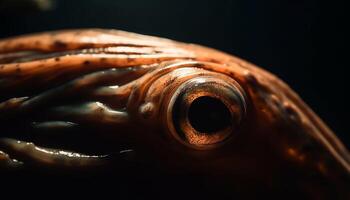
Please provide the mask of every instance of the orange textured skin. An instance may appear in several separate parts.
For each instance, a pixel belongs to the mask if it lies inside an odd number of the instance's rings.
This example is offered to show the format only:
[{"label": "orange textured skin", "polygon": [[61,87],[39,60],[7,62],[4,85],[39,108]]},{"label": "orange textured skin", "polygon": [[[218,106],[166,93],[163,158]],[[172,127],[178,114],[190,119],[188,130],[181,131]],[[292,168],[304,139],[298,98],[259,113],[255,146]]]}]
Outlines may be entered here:
[{"label": "orange textured skin", "polygon": [[[225,183],[235,188],[244,196],[252,190],[284,191],[282,184],[288,182],[288,190],[302,193],[306,198],[325,199],[332,197],[345,198],[349,197],[350,177],[350,157],[348,151],[331,130],[325,124],[300,98],[293,90],[276,76],[252,64],[231,55],[199,45],[182,43],[166,39],[113,30],[90,29],[66,30],[14,37],[0,40],[0,127],[4,127],[0,137],[0,163],[7,167],[18,167],[11,159],[23,160],[23,166],[44,166],[69,168],[71,164],[66,164],[64,156],[57,155],[63,162],[54,161],[44,155],[37,159],[42,152],[28,153],[30,147],[20,148],[11,143],[12,139],[22,139],[18,130],[13,129],[14,121],[30,123],[51,119],[65,121],[104,129],[103,133],[96,134],[92,131],[93,138],[82,138],[100,143],[122,141],[133,146],[156,160],[158,165],[171,171],[194,171],[212,176],[215,180],[225,176]],[[167,124],[171,123],[166,117],[163,103],[169,101],[171,88],[176,88],[186,80],[202,76],[212,76],[229,83],[232,79],[238,83],[245,95],[247,107],[246,113],[235,136],[221,145],[213,145],[209,148],[193,148],[174,139],[167,129]],[[95,153],[95,147],[76,146],[54,142],[53,148]],[[83,157],[72,162],[74,167],[83,168],[93,164],[95,157]],[[28,138],[22,140],[48,147],[42,139],[32,139]],[[76,104],[68,104],[72,100],[84,101],[84,109],[76,109]],[[112,76],[108,70],[125,70]],[[54,89],[70,82],[69,87]],[[113,147],[102,150],[104,152],[113,152]],[[47,111],[44,118],[37,113]],[[31,135],[31,129],[26,129],[27,135]],[[88,75],[104,71],[99,75]],[[104,162],[100,165],[110,165]]]}]

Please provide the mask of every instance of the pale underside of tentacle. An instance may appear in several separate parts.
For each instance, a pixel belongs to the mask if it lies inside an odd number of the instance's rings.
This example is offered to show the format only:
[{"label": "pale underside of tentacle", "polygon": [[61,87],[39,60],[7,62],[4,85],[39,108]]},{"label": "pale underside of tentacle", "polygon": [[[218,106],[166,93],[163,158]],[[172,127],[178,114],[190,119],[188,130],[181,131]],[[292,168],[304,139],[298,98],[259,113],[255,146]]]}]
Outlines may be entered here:
[{"label": "pale underside of tentacle", "polygon": [[[104,158],[107,156],[90,156],[58,149],[48,149],[36,146],[32,143],[23,142],[18,140],[1,137],[21,136],[21,132],[26,135],[37,136],[40,132],[49,133],[55,131],[67,138],[67,134],[75,130],[76,126],[85,127],[93,126],[104,127],[111,126],[117,128],[129,124],[129,115],[125,108],[131,89],[134,84],[132,80],[136,79],[148,71],[141,67],[138,68],[110,69],[87,74],[63,84],[40,93],[24,97],[14,97],[0,103],[0,122],[2,129],[0,140],[1,160],[0,165],[17,168],[26,163],[41,165],[52,165],[64,167],[75,167],[84,166],[89,167],[97,165],[108,164]],[[27,128],[21,129],[22,126]]]},{"label": "pale underside of tentacle", "polygon": [[36,146],[32,143],[6,138],[0,138],[0,148],[6,149],[10,153],[18,158],[20,158],[23,162],[17,161],[16,159],[12,159],[9,155],[5,155],[4,162],[7,162],[9,167],[22,167],[24,161],[28,161],[31,165],[59,167],[68,167],[91,166],[89,167],[104,165],[108,160],[108,155],[86,155],[78,153],[61,150],[45,148]]}]

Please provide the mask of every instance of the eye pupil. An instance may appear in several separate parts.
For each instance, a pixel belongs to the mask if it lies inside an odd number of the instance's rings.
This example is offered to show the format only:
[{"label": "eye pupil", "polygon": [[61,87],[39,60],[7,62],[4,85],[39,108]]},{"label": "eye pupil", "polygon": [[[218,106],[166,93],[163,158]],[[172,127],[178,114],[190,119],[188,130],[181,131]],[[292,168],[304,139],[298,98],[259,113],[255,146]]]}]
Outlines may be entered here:
[{"label": "eye pupil", "polygon": [[231,126],[231,115],[229,110],[223,102],[219,99],[207,96],[203,96],[194,100],[190,106],[188,112],[188,119],[192,127],[197,131],[201,133],[214,133],[224,129]]}]

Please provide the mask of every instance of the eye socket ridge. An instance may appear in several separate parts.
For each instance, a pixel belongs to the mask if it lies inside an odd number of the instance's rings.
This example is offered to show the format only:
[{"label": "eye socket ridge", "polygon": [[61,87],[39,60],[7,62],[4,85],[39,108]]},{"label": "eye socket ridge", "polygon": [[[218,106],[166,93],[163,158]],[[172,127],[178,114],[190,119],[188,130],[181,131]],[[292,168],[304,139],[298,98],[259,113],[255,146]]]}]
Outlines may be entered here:
[{"label": "eye socket ridge", "polygon": [[195,78],[184,83],[177,90],[174,94],[172,101],[169,105],[172,119],[174,136],[181,142],[191,146],[200,147],[216,146],[230,138],[234,134],[242,119],[245,113],[245,104],[244,95],[239,87],[238,83],[229,83],[219,79],[210,77],[203,77],[199,78]]}]

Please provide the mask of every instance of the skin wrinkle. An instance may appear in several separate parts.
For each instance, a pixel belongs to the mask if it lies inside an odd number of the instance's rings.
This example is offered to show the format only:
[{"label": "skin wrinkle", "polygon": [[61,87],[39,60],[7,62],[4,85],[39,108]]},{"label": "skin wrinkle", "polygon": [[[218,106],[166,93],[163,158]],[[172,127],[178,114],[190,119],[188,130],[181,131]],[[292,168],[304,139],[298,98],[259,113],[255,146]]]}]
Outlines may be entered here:
[{"label": "skin wrinkle", "polygon": [[16,63],[27,62],[37,60],[41,60],[56,57],[54,60],[58,62],[60,60],[60,56],[74,55],[85,54],[108,54],[143,55],[147,55],[168,54],[188,56],[192,53],[179,49],[171,49],[163,47],[139,47],[117,46],[110,46],[112,47],[98,48],[82,49],[48,53],[42,52],[33,52],[35,51],[28,52],[28,51],[13,53],[9,53],[0,55],[0,62],[7,63]]}]

